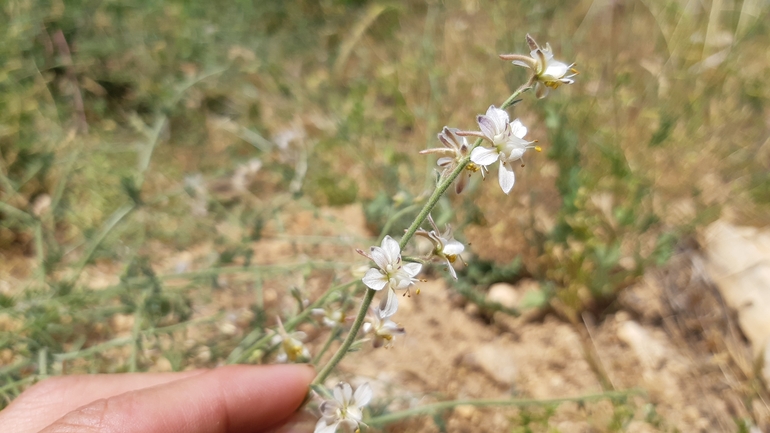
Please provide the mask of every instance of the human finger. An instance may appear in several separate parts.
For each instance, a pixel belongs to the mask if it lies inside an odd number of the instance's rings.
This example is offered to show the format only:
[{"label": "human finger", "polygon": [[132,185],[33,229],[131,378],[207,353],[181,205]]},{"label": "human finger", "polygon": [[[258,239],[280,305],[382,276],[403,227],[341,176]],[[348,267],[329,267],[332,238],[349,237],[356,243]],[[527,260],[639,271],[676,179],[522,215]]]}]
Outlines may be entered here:
[{"label": "human finger", "polygon": [[205,370],[193,370],[179,373],[138,373],[118,374],[80,375],[52,377],[38,383],[24,392],[0,413],[0,425],[10,427],[9,431],[20,433],[30,433],[37,432],[71,411],[96,400],[112,397],[127,392],[159,385],[201,374]]},{"label": "human finger", "polygon": [[65,415],[39,433],[169,433],[174,432],[197,433],[240,433],[265,431],[285,420],[298,408],[308,391],[308,386],[314,375],[312,368],[304,365],[274,365],[270,366],[227,366],[167,384],[125,393],[117,396],[95,401]]}]

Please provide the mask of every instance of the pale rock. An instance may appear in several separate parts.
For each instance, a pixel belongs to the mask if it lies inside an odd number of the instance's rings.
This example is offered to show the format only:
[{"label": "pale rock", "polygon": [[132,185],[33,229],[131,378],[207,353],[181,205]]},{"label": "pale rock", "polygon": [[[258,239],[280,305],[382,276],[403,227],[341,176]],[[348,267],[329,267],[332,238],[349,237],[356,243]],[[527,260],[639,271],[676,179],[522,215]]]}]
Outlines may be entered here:
[{"label": "pale rock", "polygon": [[705,266],[707,272],[714,282],[727,305],[737,312],[739,324],[743,332],[751,343],[755,356],[765,353],[770,337],[770,262],[770,230],[735,226],[721,220],[712,224],[706,229],[703,244],[707,259]]},{"label": "pale rock", "polygon": [[520,296],[515,287],[510,284],[501,282],[491,285],[486,299],[491,302],[496,302],[507,308],[516,308],[520,300]]},{"label": "pale rock", "polygon": [[663,344],[655,339],[649,332],[636,322],[628,320],[620,323],[617,330],[618,337],[632,349],[645,368],[652,370],[657,370],[662,366],[668,356],[668,350]]}]

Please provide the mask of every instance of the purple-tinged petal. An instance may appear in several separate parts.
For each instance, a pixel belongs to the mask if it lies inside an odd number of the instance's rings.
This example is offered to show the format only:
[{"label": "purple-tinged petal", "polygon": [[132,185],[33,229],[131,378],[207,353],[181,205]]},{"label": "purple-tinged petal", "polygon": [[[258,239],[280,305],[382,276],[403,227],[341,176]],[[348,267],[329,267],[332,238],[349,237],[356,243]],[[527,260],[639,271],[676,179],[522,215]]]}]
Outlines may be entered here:
[{"label": "purple-tinged petal", "polygon": [[493,141],[497,131],[496,125],[492,119],[488,117],[480,114],[477,118],[477,122],[480,128],[482,133],[488,140]]},{"label": "purple-tinged petal", "polygon": [[486,116],[492,120],[496,126],[496,135],[502,132],[505,128],[509,121],[509,117],[507,112],[492,105],[487,109]]}]

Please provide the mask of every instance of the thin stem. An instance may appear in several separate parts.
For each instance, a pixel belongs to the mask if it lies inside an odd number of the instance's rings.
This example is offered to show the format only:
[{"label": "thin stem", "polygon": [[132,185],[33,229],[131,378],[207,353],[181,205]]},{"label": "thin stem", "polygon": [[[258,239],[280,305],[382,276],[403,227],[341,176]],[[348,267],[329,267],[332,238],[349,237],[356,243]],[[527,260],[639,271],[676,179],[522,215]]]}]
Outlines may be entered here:
[{"label": "thin stem", "polygon": [[[309,316],[313,309],[322,305],[332,294],[349,287],[359,282],[355,280],[344,284],[332,287],[325,293],[296,316],[284,324],[284,329],[290,331]],[[245,360],[251,353],[270,341],[274,334],[266,334],[254,342],[249,344],[248,348],[242,349],[243,342],[231,352],[227,359],[226,364],[232,364],[239,363]],[[251,334],[243,339],[247,342],[253,340],[258,334],[256,329],[255,333]]]},{"label": "thin stem", "polygon": [[418,208],[418,205],[410,205],[398,211],[392,215],[390,217],[385,224],[382,229],[379,237],[378,238],[378,242],[381,242],[383,238],[387,235],[391,228],[394,223],[402,216]]},{"label": "thin stem", "polygon": [[312,362],[313,365],[317,365],[321,360],[323,356],[329,348],[334,340],[338,337],[342,330],[339,326],[335,326],[332,330],[327,340],[324,345],[314,358]]},{"label": "thin stem", "polygon": [[356,338],[357,334],[364,322],[365,317],[369,307],[377,291],[367,288],[365,296],[351,329],[340,347],[334,355],[318,374],[312,383],[314,385],[322,384],[331,372],[347,353],[348,350]]},{"label": "thin stem", "polygon": [[550,406],[557,405],[568,402],[581,402],[581,403],[606,399],[615,400],[622,399],[632,395],[644,394],[645,390],[635,389],[624,391],[613,391],[574,397],[541,400],[537,399],[489,399],[467,400],[456,400],[436,403],[396,412],[372,418],[365,420],[366,424],[374,426],[381,426],[417,415],[428,415],[463,405],[468,405],[477,407],[494,406],[510,406],[514,407],[535,406]]},{"label": "thin stem", "polygon": [[[441,197],[455,180],[465,169],[470,160],[470,153],[461,159],[455,168],[449,175],[442,179],[404,235],[399,242],[399,246],[402,251],[436,205]],[[376,292],[368,287],[365,296],[352,327],[342,344],[334,355],[318,374],[312,384],[322,384],[331,372],[347,353],[349,348],[355,340]],[[518,88],[501,106],[502,110],[513,104],[518,96],[531,88],[531,84],[528,83]],[[482,144],[482,138],[478,138],[474,143],[471,150]]]}]

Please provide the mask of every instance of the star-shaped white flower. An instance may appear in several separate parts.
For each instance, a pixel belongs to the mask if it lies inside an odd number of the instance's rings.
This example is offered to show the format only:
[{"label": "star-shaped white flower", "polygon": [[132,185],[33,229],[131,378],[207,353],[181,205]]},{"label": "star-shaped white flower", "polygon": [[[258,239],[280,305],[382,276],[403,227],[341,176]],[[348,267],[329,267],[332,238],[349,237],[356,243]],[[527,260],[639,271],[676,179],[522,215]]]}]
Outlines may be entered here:
[{"label": "star-shaped white flower", "polygon": [[322,415],[315,427],[314,433],[335,433],[339,427],[343,427],[343,431],[350,432],[359,432],[359,425],[366,425],[362,422],[363,416],[362,409],[370,402],[373,393],[367,382],[358,387],[354,393],[351,387],[348,383],[340,382],[333,390],[333,399],[325,400],[319,407]]},{"label": "star-shaped white flower", "polygon": [[523,139],[527,132],[527,128],[517,119],[509,123],[509,117],[507,112],[491,105],[485,115],[478,115],[477,121],[481,131],[479,135],[492,143],[493,147],[488,148],[480,146],[471,151],[471,162],[486,167],[499,160],[500,162],[498,174],[498,180],[501,188],[507,195],[511,190],[515,181],[515,176],[513,170],[513,162],[522,158],[527,149],[533,148],[539,150],[538,146],[533,146],[531,142]]},{"label": "star-shaped white flower", "polygon": [[387,286],[390,290],[404,290],[419,280],[414,277],[420,272],[422,264],[416,263],[402,263],[400,248],[396,241],[391,236],[387,236],[383,239],[380,247],[374,246],[370,247],[369,255],[358,249],[358,252],[373,261],[378,266],[368,270],[362,279],[363,283],[370,288],[377,291],[381,290]]},{"label": "star-shaped white flower", "polygon": [[393,291],[389,289],[387,298],[383,299],[379,307],[372,308],[362,328],[365,334],[373,333],[373,347],[378,348],[384,345],[387,347],[392,342],[396,335],[404,335],[405,329],[389,319],[396,313],[398,306],[397,297]]},{"label": "star-shaped white flower", "polygon": [[574,67],[575,63],[568,65],[559,61],[555,60],[549,43],[544,47],[540,47],[528,33],[525,38],[531,50],[530,57],[517,54],[504,54],[499,57],[505,60],[511,60],[514,65],[525,67],[531,69],[533,73],[532,78],[535,85],[535,91],[538,98],[544,98],[548,93],[551,88],[556,89],[562,84],[573,84],[575,80],[571,79],[579,73]]}]

